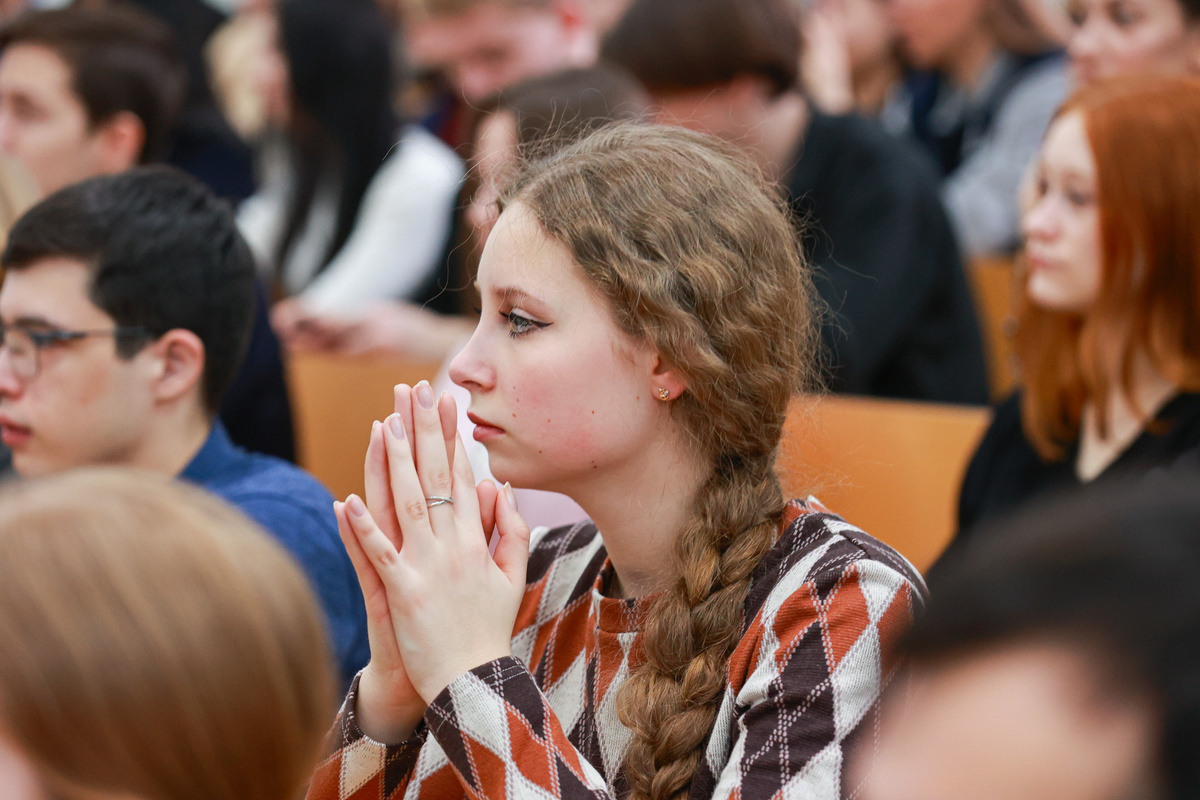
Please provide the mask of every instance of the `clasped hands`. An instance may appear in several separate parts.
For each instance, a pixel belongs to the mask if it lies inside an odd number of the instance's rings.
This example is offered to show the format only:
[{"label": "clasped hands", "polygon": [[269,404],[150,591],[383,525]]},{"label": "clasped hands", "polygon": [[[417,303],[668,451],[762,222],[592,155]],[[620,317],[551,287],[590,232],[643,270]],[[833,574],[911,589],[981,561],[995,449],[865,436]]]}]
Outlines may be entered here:
[{"label": "clasped hands", "polygon": [[[359,726],[368,737],[386,743],[400,743],[412,733],[429,703],[454,679],[476,667],[509,654],[512,633],[525,585],[529,530],[517,512],[511,489],[484,480],[477,488],[457,427],[457,411],[453,398],[446,394],[436,400],[428,382],[413,388],[402,384],[395,387],[395,413],[373,426],[365,464],[366,502],[354,495],[335,505],[340,534],[356,571],[365,598],[371,659],[362,675],[355,709]],[[493,554],[489,553],[488,537],[494,529],[500,534]]]}]

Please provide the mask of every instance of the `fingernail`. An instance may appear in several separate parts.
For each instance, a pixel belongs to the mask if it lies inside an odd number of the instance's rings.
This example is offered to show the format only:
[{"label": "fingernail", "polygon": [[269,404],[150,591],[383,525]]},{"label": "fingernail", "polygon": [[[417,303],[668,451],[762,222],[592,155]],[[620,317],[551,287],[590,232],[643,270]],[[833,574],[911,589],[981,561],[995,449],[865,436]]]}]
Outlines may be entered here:
[{"label": "fingernail", "polygon": [[419,404],[424,408],[432,408],[434,404],[434,399],[430,384],[426,381],[421,381],[416,388],[417,395]]},{"label": "fingernail", "polygon": [[510,483],[506,482],[503,487],[505,492],[506,497],[511,507],[516,511],[517,505],[515,495]]},{"label": "fingernail", "polygon": [[364,516],[366,514],[366,510],[365,506],[361,500],[357,495],[351,495],[346,502],[346,505],[353,516],[360,517]]},{"label": "fingernail", "polygon": [[389,426],[394,437],[399,440],[404,440],[406,436],[405,428],[399,416],[400,415],[392,415],[389,420]]}]

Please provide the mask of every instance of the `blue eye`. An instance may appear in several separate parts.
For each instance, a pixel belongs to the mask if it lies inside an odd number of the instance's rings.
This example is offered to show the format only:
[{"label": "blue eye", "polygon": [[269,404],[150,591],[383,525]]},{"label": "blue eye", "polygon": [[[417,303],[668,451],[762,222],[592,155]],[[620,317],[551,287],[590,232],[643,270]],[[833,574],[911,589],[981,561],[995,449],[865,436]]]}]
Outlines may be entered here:
[{"label": "blue eye", "polygon": [[510,328],[510,335],[514,338],[524,335],[534,330],[541,329],[548,327],[551,323],[541,322],[514,312],[509,312],[499,312],[502,317],[507,320]]}]

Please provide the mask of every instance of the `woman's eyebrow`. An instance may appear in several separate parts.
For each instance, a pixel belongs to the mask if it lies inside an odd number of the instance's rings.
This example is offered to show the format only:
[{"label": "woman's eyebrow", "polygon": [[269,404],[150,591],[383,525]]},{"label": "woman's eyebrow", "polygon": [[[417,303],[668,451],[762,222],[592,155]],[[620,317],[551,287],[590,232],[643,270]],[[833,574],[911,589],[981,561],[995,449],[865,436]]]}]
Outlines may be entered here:
[{"label": "woman's eyebrow", "polygon": [[[527,301],[540,304],[546,304],[543,299],[525,290],[515,286],[498,286],[490,289],[489,292],[502,298],[506,301],[511,303],[518,304]],[[476,289],[482,293],[482,289],[476,280]]]}]

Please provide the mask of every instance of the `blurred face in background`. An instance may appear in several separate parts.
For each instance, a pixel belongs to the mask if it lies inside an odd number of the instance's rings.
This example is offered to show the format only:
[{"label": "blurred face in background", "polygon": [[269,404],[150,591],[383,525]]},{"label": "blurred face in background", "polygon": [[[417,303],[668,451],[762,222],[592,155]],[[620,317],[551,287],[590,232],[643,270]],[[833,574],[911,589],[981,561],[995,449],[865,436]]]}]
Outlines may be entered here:
[{"label": "blurred face in background", "polygon": [[1176,75],[1200,71],[1200,21],[1188,18],[1179,0],[1071,0],[1068,4],[1072,25],[1068,49],[1077,82],[1085,84],[1113,75],[1146,72]]},{"label": "blurred face in background", "polygon": [[27,43],[18,43],[8,47],[0,58],[0,149],[23,165],[44,195],[64,186],[92,176],[130,166],[113,163],[105,143],[103,126],[93,129],[85,107],[72,88],[73,74],[66,61],[49,48]]},{"label": "blurred face in background", "polygon": [[1099,294],[1102,277],[1102,256],[1100,238],[1096,167],[1083,115],[1076,111],[1057,119],[1049,129],[1035,170],[1033,202],[1023,218],[1028,274],[1026,290],[1031,301],[1048,310],[1082,313],[1092,306]]},{"label": "blurred face in background", "polygon": [[567,2],[550,3],[545,8],[510,6],[502,0],[481,2],[459,13],[414,19],[409,27],[409,53],[414,62],[423,68],[442,72],[450,84],[469,102],[477,102],[524,79],[554,72],[567,67],[589,66],[595,55],[595,38],[586,9]]},{"label": "blurred face in background", "polygon": [[885,0],[892,21],[899,35],[903,50],[914,65],[920,68],[934,69],[942,67],[962,45],[963,41],[972,40],[982,25],[988,0]]},{"label": "blurred face in background", "polygon": [[888,17],[886,0],[824,0],[824,2],[839,5],[850,65],[853,74],[895,57],[896,33]]},{"label": "blurred face in background", "polygon": [[1153,800],[1168,797],[1159,785],[1157,722],[1150,706],[1139,698],[1120,697],[1099,682],[1091,666],[1096,660],[1064,644],[1035,642],[1011,644],[956,657],[916,669],[902,708],[898,705],[885,714],[876,757],[862,800]]}]

